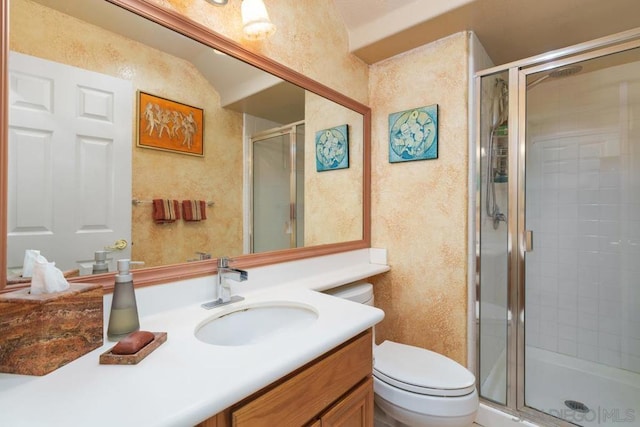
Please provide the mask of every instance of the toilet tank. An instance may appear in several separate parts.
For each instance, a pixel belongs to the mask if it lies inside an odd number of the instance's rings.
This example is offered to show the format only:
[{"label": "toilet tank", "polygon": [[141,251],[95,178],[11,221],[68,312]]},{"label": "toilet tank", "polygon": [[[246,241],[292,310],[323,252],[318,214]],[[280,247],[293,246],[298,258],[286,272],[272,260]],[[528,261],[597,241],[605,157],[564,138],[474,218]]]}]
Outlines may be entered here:
[{"label": "toilet tank", "polygon": [[357,282],[326,290],[324,293],[355,302],[367,305],[373,306],[374,304],[373,285],[365,282]]}]

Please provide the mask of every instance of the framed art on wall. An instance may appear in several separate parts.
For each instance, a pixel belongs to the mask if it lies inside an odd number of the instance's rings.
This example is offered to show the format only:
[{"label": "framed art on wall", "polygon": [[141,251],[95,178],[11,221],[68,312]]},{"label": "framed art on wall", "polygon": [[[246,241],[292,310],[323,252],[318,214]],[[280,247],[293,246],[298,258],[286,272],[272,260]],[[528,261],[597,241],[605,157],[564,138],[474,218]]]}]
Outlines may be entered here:
[{"label": "framed art on wall", "polygon": [[137,146],[197,156],[204,156],[203,133],[203,109],[191,106],[139,91],[138,96],[138,130]]},{"label": "framed art on wall", "polygon": [[344,169],[349,167],[348,127],[346,124],[316,132],[315,142],[316,148],[316,166],[318,172],[340,169]]},{"label": "framed art on wall", "polygon": [[437,159],[438,155],[438,104],[427,106],[394,113],[389,115],[389,163],[418,160]]}]

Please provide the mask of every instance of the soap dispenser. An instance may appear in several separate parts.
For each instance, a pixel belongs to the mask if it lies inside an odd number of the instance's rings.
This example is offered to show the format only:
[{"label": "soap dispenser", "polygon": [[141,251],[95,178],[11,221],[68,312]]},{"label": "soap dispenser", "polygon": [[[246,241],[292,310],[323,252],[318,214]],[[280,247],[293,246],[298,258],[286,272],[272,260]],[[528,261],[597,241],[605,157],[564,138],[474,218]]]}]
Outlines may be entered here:
[{"label": "soap dispenser", "polygon": [[97,274],[104,273],[108,272],[109,268],[107,261],[107,253],[110,251],[102,250],[98,250],[100,251],[95,251],[94,256],[94,262],[92,270],[92,274]]},{"label": "soap dispenser", "polygon": [[139,320],[132,276],[130,272],[130,264],[141,264],[141,262],[134,262],[127,259],[119,259],[117,263],[118,272],[115,276],[115,284],[110,313],[107,335],[109,341],[118,341],[133,332],[139,330]]}]

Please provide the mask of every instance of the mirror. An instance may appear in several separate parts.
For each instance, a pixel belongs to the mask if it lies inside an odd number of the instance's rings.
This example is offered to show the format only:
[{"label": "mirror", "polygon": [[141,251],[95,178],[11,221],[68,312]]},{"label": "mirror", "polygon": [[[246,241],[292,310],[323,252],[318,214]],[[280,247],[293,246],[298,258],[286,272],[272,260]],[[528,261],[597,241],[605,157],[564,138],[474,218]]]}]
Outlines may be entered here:
[{"label": "mirror", "polygon": [[[146,262],[143,282],[152,283],[214,272],[213,261],[180,264],[194,259],[226,255],[234,257],[241,266],[257,265],[369,246],[369,143],[370,109],[265,58],[245,50],[241,46],[175,14],[137,0],[101,1],[11,0],[10,50],[75,68],[124,81],[124,93],[130,105],[114,111],[132,111],[123,118],[131,131],[124,133],[132,164],[103,175],[125,179],[115,189],[99,183],[63,204],[88,218],[81,233],[84,237],[94,231],[102,240],[73,244],[85,245],[74,261],[91,265],[94,251],[112,245],[120,236],[107,236],[111,219],[126,210],[130,223],[130,252],[110,252],[113,259],[130,257]],[[263,253],[251,255],[252,213],[252,135],[302,120],[305,132],[297,138],[304,141],[304,157],[297,160],[284,156],[281,162],[298,165],[298,198],[294,209],[289,203],[283,210],[296,212],[297,228],[283,220],[274,226],[286,234],[295,228],[302,236],[294,240],[293,249],[269,248]],[[42,252],[50,260],[57,261],[60,245],[44,243],[36,239],[53,234],[45,226],[61,216],[43,209],[12,211],[12,206],[51,206],[59,196],[41,169],[34,166],[33,147],[38,147],[37,138],[23,156],[22,168],[14,165],[16,148],[9,148],[8,207],[8,236],[7,267],[20,266],[25,248],[47,248]],[[138,93],[142,92],[203,110],[203,156],[193,156],[135,145],[144,122],[136,116]],[[316,171],[315,139],[318,132],[341,125],[348,125],[349,168],[324,172]],[[152,220],[152,198],[178,200],[191,199],[211,202],[204,221],[157,224]],[[115,157],[103,141],[109,137],[92,137],[85,141],[85,173],[109,167],[93,163],[104,157]],[[80,96],[92,119],[107,109],[101,103],[103,91],[92,89]],[[3,152],[15,137],[11,132],[27,127],[21,123],[3,130]],[[124,195],[126,207],[111,205],[112,199]],[[24,192],[13,185],[17,180],[33,186]],[[26,244],[13,244],[13,237],[27,235]],[[60,161],[67,165],[74,154],[63,154]],[[12,78],[9,82],[10,90],[23,82]],[[3,56],[3,73],[6,77],[7,51]],[[58,264],[63,270],[77,266]],[[10,102],[8,93],[3,93],[4,102]],[[92,203],[78,206],[78,199]],[[164,22],[171,30],[151,21]],[[11,69],[13,56],[7,58]],[[109,281],[99,275],[95,280]],[[28,202],[20,205],[20,196]],[[49,10],[54,6],[64,10]]]}]

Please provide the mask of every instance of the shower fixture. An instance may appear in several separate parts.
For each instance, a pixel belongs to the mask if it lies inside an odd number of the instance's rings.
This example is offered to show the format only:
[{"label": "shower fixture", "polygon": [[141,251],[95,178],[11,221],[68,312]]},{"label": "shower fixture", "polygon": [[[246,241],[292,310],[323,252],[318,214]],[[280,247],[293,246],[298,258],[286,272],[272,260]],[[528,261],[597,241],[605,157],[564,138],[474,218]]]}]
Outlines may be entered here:
[{"label": "shower fixture", "polygon": [[[491,124],[487,151],[486,188],[485,209],[487,217],[493,220],[493,228],[497,230],[500,222],[507,222],[506,214],[501,211],[497,198],[496,189],[496,183],[503,183],[508,182],[508,84],[503,78],[496,78],[493,88],[491,110]],[[549,78],[553,79],[566,77],[574,75],[582,71],[583,67],[579,65],[570,65],[556,68],[526,85],[527,89],[531,89]]]},{"label": "shower fixture", "polygon": [[582,71],[583,67],[579,65],[571,65],[569,66],[559,67],[531,82],[526,85],[526,89],[530,89],[541,83],[548,78],[561,78],[571,76],[578,73]]},{"label": "shower fixture", "polygon": [[507,219],[505,214],[501,212],[497,201],[496,190],[496,183],[502,183],[507,182],[508,150],[508,142],[507,138],[508,128],[508,84],[502,78],[498,78],[495,82],[493,90],[491,115],[492,119],[488,142],[487,159],[486,189],[485,208],[487,216],[493,220],[493,228],[497,230],[500,222],[506,222]]}]

